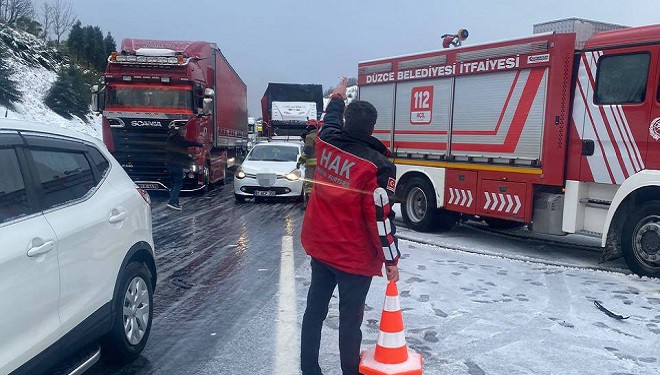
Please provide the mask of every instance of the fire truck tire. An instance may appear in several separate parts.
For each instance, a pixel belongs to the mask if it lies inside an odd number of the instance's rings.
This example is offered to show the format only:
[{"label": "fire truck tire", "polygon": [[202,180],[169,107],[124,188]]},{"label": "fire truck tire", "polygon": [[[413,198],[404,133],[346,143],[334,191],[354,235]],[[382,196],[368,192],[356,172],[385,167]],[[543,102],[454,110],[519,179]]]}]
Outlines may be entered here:
[{"label": "fire truck tire", "polygon": [[490,228],[504,230],[509,229],[513,229],[521,227],[526,224],[520,222],[502,219],[496,218],[483,218],[484,221]]},{"label": "fire truck tire", "polygon": [[660,201],[651,201],[646,203],[640,208],[633,211],[626,221],[623,228],[621,242],[623,256],[629,268],[636,274],[641,276],[660,277]]},{"label": "fire truck tire", "polygon": [[455,224],[457,220],[457,215],[451,212],[437,209],[436,198],[436,194],[432,185],[429,180],[419,177],[413,177],[410,181],[406,183],[406,188],[402,205],[402,215],[405,222],[411,229],[423,232],[429,232],[438,229],[447,230],[452,228]]}]

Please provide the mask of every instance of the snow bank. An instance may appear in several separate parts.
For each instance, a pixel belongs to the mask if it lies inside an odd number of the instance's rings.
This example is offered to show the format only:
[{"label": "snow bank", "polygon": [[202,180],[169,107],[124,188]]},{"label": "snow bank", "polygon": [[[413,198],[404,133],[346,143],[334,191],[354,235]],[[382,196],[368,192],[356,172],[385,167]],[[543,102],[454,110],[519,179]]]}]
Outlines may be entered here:
[{"label": "snow bank", "polygon": [[101,137],[101,117],[91,116],[84,120],[74,116],[72,119],[67,119],[50,110],[44,103],[44,97],[56,79],[56,71],[68,61],[60,54],[47,46],[40,40],[30,34],[22,32],[0,25],[0,40],[7,46],[10,57],[8,63],[15,71],[14,78],[18,83],[18,89],[24,94],[21,103],[16,103],[13,110],[0,107],[0,117],[22,119],[65,128],[99,138]]}]

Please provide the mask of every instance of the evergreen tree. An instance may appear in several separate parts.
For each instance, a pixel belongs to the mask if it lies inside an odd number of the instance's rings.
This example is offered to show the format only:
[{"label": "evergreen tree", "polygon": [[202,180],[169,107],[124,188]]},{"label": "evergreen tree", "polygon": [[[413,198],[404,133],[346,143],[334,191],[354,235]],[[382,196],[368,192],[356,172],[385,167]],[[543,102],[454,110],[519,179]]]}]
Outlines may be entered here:
[{"label": "evergreen tree", "polygon": [[112,36],[110,32],[108,32],[107,35],[104,40],[105,49],[105,53],[107,57],[108,56],[113,52],[117,51],[117,47],[115,39]]},{"label": "evergreen tree", "polygon": [[69,52],[72,58],[80,63],[82,60],[82,54],[84,46],[84,34],[82,28],[81,22],[77,21],[72,27],[67,40],[66,43]]},{"label": "evergreen tree", "polygon": [[9,57],[4,43],[0,42],[0,105],[10,108],[13,108],[13,104],[21,100],[22,93],[18,89],[18,84],[12,77],[14,70],[7,64],[7,60]]},{"label": "evergreen tree", "polygon": [[72,64],[61,69],[55,82],[46,95],[44,102],[48,107],[58,114],[69,119],[74,115],[84,120],[89,112],[90,96],[90,87],[85,81],[82,72],[73,64]]},{"label": "evergreen tree", "polygon": [[102,30],[98,26],[94,26],[92,30],[92,37],[94,48],[94,52],[93,57],[90,61],[92,67],[98,71],[102,71],[105,69],[108,55],[106,52],[105,42]]}]

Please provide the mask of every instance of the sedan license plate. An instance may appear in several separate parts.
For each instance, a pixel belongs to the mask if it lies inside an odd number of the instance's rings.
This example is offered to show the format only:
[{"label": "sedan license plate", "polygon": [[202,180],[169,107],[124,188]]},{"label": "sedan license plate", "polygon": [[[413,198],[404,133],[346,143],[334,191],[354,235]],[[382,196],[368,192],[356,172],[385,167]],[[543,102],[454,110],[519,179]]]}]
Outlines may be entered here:
[{"label": "sedan license plate", "polygon": [[272,190],[268,190],[266,191],[255,191],[254,194],[256,196],[261,196],[259,197],[268,196],[275,196],[276,194],[276,192]]},{"label": "sedan license plate", "polygon": [[137,186],[142,189],[152,190],[156,190],[160,189],[160,188],[159,184],[151,183],[137,183]]}]

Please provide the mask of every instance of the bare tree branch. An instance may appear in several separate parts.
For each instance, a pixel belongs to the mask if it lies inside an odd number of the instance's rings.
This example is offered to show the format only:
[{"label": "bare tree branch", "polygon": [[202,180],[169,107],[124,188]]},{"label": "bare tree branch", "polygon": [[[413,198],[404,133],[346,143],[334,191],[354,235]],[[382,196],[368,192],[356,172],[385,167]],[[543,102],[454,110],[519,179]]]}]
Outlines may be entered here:
[{"label": "bare tree branch", "polygon": [[70,0],[54,0],[50,2],[52,18],[52,31],[56,38],[56,46],[59,47],[62,38],[76,22],[77,18],[76,14],[74,13],[72,4]]},{"label": "bare tree branch", "polygon": [[32,19],[34,15],[34,9],[31,0],[0,0],[0,18],[6,23],[14,26],[17,20],[23,17],[27,18]]},{"label": "bare tree branch", "polygon": [[49,39],[50,32],[52,27],[53,20],[52,17],[53,9],[52,5],[47,2],[43,2],[41,9],[41,18],[43,30],[42,39],[47,42]]}]

